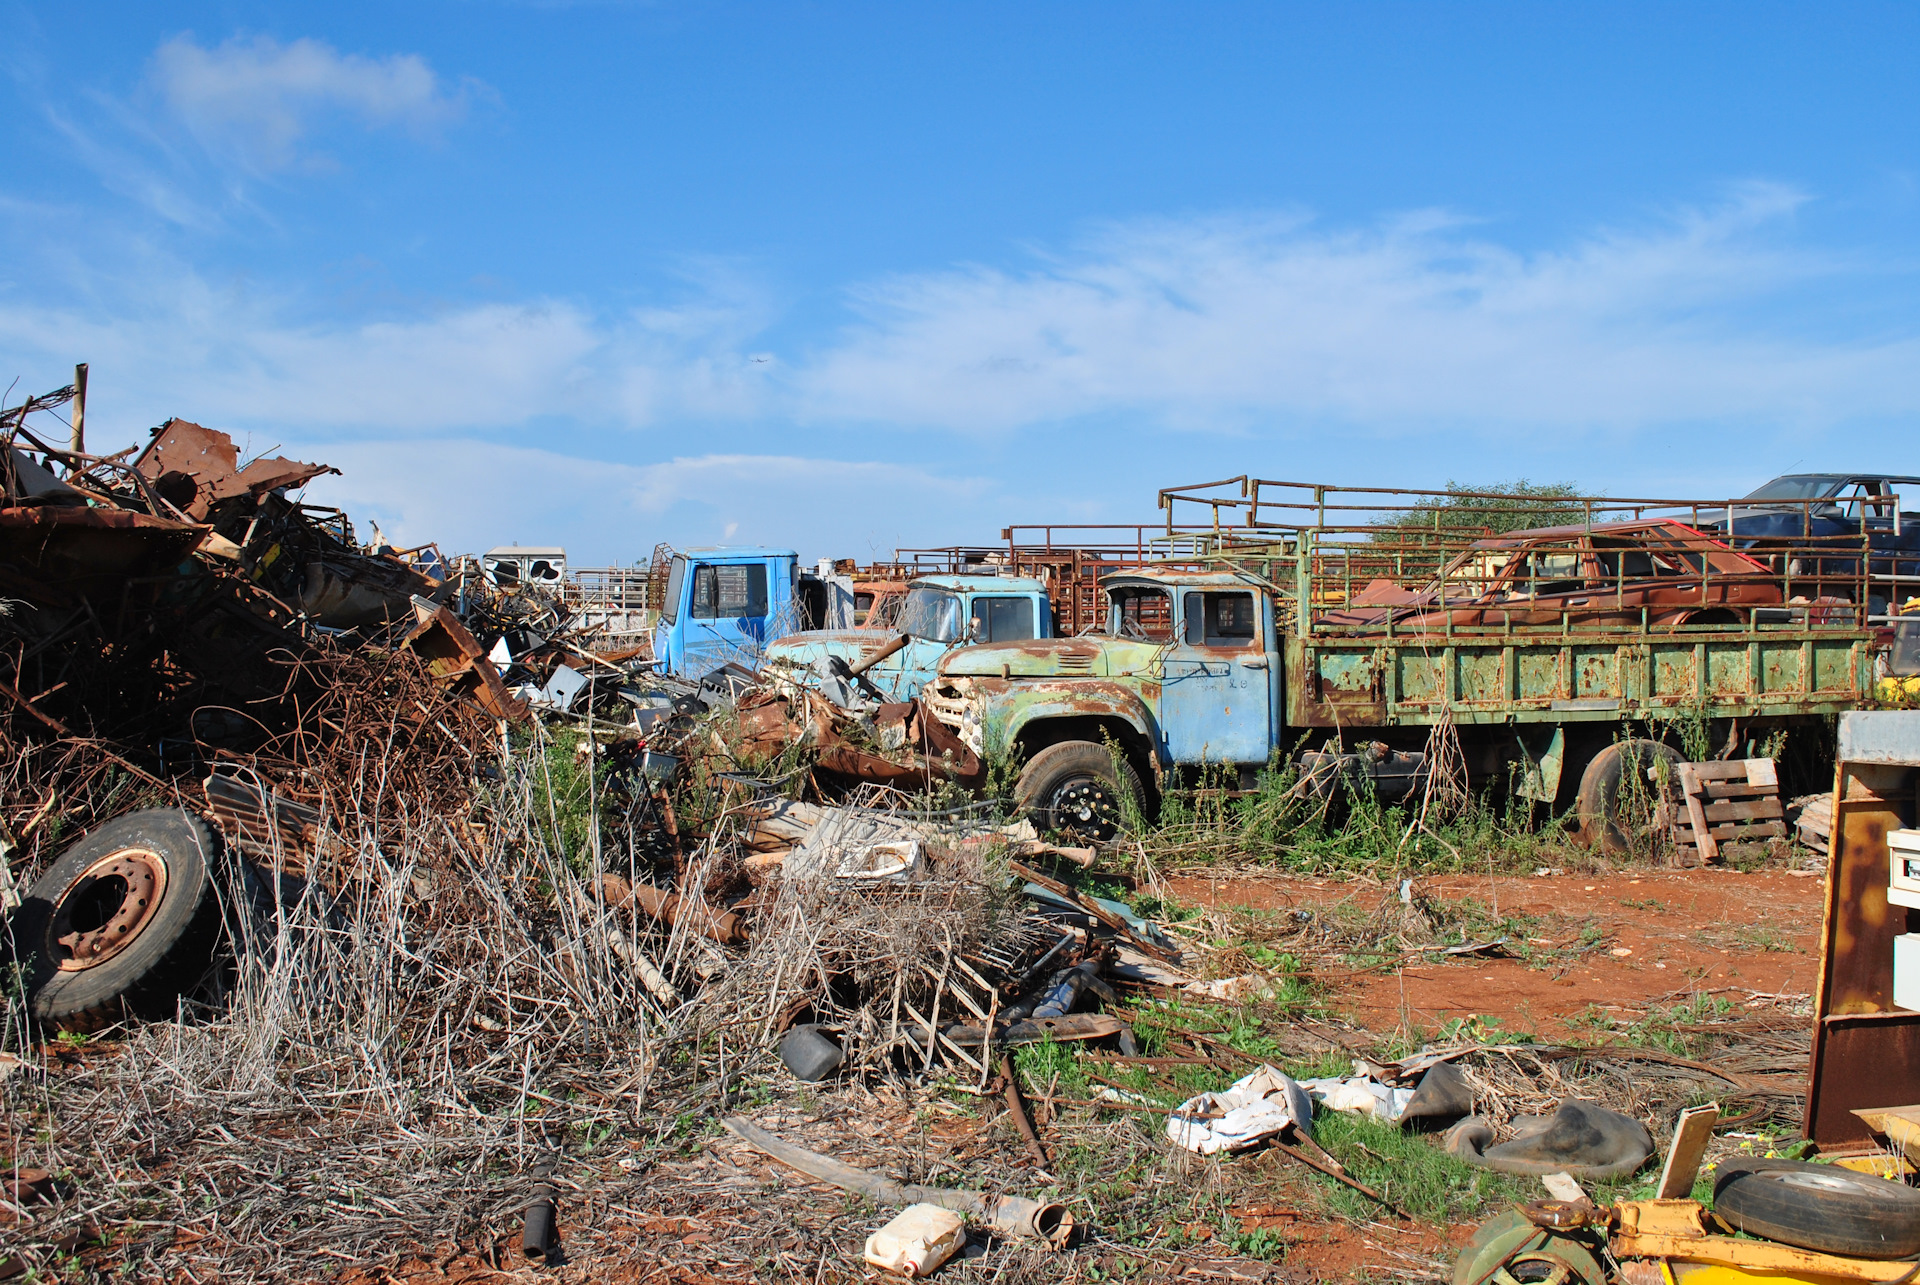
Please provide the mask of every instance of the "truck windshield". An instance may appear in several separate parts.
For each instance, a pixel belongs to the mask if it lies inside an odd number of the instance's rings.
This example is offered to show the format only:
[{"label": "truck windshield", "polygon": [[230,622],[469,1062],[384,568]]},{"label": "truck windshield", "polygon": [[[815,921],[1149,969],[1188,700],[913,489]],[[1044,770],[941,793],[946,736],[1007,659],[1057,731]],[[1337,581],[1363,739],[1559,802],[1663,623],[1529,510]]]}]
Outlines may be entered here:
[{"label": "truck windshield", "polygon": [[946,643],[959,641],[962,637],[960,600],[955,594],[931,587],[915,586],[909,588],[896,623],[899,632],[931,641]]},{"label": "truck windshield", "polygon": [[1173,615],[1170,595],[1166,591],[1155,588],[1129,588],[1114,589],[1110,592],[1109,635],[1143,641],[1163,643],[1173,641]]},{"label": "truck windshield", "polygon": [[681,592],[685,577],[686,559],[682,556],[675,556],[672,560],[663,600],[659,605],[659,617],[669,625],[676,623]]}]

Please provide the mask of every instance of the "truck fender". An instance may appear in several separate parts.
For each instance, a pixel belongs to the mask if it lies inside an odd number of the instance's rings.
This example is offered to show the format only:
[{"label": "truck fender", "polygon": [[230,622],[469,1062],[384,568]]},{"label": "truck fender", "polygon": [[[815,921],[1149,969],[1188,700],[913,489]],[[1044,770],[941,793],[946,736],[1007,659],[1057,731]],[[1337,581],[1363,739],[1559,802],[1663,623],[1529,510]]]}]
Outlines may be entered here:
[{"label": "truck fender", "polygon": [[[1044,745],[1067,739],[1099,740],[1095,725],[1118,722],[1137,739],[1137,746],[1155,759],[1161,758],[1162,738],[1151,709],[1129,685],[1076,678],[1066,682],[1020,682],[1010,693],[1012,709],[1003,733],[1010,742]],[[1049,724],[1067,734],[1049,737]]]}]

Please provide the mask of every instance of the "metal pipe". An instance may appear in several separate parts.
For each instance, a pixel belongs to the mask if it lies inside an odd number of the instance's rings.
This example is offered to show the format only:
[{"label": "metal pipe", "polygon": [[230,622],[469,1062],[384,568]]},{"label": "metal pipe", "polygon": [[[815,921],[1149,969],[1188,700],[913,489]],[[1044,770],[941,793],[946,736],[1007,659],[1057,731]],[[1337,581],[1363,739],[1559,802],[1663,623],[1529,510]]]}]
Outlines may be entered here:
[{"label": "metal pipe", "polygon": [[554,1202],[554,1188],[550,1180],[556,1163],[555,1157],[550,1153],[530,1171],[537,1181],[525,1211],[522,1245],[523,1256],[531,1262],[546,1262],[557,1243]]},{"label": "metal pipe", "polygon": [[979,1192],[902,1184],[786,1142],[739,1117],[722,1118],[722,1126],[768,1156],[808,1176],[840,1188],[870,1197],[877,1203],[892,1206],[928,1203],[976,1218],[995,1233],[1038,1239],[1055,1249],[1063,1248],[1071,1237],[1076,1222],[1065,1205],[1010,1196],[995,1197]]},{"label": "metal pipe", "polygon": [[857,677],[862,675],[879,662],[899,652],[910,642],[910,635],[903,633],[898,635],[877,651],[864,657],[848,666],[848,676]]}]

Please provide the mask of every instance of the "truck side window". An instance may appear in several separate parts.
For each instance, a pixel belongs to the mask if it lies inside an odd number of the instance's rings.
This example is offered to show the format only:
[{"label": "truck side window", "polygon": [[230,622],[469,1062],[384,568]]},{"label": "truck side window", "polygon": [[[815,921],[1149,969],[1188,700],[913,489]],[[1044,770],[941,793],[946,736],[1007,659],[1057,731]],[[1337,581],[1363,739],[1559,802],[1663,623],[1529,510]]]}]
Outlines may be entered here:
[{"label": "truck side window", "polygon": [[696,619],[757,618],[767,615],[767,573],[764,564],[746,565],[704,565],[696,567],[690,616]]},{"label": "truck side window", "polygon": [[973,618],[979,622],[978,642],[1000,642],[1030,640],[1035,637],[1033,603],[1031,599],[1020,597],[975,598],[973,610]]},{"label": "truck side window", "polygon": [[1165,643],[1173,640],[1172,598],[1166,591],[1155,588],[1140,588],[1128,587],[1111,590],[1108,634],[1114,636],[1142,641]]},{"label": "truck side window", "polygon": [[1257,633],[1252,594],[1244,592],[1213,592],[1191,591],[1185,594],[1185,638],[1188,645],[1214,647],[1245,647],[1253,644]]},{"label": "truck side window", "polygon": [[677,618],[682,587],[684,582],[687,563],[683,556],[675,556],[672,560],[663,599],[659,606],[660,618],[669,625],[675,624]]}]

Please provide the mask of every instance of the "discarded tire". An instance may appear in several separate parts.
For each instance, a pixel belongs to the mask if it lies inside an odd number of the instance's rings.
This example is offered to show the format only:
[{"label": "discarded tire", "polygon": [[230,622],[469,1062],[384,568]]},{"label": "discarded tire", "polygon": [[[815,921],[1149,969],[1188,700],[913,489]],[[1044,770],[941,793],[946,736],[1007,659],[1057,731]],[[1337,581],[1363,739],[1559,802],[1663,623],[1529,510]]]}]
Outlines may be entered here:
[{"label": "discarded tire", "polygon": [[64,852],[33,886],[12,919],[13,936],[24,965],[32,1016],[45,1027],[84,1032],[98,1030],[126,1016],[166,1016],[174,1010],[178,996],[203,977],[219,934],[220,910],[209,872],[219,842],[204,821],[178,809],[153,809],[126,815],[95,829]]},{"label": "discarded tire", "polygon": [[1814,1251],[1859,1258],[1894,1259],[1920,1253],[1920,1190],[1833,1166],[1786,1160],[1737,1160],[1724,1167],[1715,1183],[1714,1210],[1729,1224],[1752,1235]]},{"label": "discarded tire", "polygon": [[1577,808],[1582,837],[1588,846],[1611,856],[1631,852],[1637,840],[1644,842],[1661,786],[1648,779],[1647,770],[1663,760],[1668,766],[1667,781],[1678,780],[1672,766],[1682,761],[1678,752],[1666,745],[1639,738],[1606,745],[1588,764],[1578,785]]},{"label": "discarded tire", "polygon": [[1122,760],[1116,773],[1115,757],[1105,746],[1083,741],[1065,741],[1039,750],[1021,772],[1016,789],[1016,803],[1041,831],[1070,832],[1095,841],[1109,840],[1119,829],[1123,788],[1139,799],[1141,787],[1136,771]]}]

